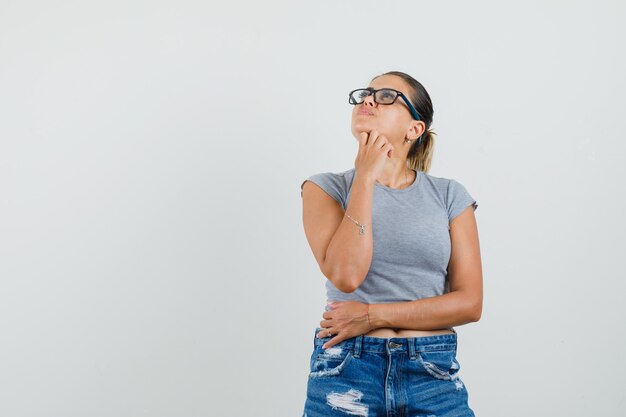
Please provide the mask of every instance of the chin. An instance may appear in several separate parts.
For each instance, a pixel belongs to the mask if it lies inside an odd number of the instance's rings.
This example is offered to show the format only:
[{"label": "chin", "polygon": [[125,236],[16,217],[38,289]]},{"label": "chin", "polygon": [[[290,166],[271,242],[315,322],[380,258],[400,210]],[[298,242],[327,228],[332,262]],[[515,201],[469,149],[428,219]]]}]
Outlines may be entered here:
[{"label": "chin", "polygon": [[353,134],[360,132],[365,131],[369,131],[376,127],[375,126],[375,125],[371,123],[360,121],[352,125],[352,130]]}]

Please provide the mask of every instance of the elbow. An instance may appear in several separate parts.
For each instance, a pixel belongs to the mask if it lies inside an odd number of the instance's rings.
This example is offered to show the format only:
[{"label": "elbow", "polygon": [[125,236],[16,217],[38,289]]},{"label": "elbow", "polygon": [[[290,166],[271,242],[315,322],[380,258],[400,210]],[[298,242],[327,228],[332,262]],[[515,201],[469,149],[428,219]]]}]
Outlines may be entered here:
[{"label": "elbow", "polygon": [[355,272],[350,268],[344,268],[339,268],[327,269],[326,271],[322,271],[329,281],[340,291],[346,293],[351,293],[355,291],[360,285],[357,281]]},{"label": "elbow", "polygon": [[346,293],[351,293],[355,291],[360,286],[355,283],[354,274],[346,273],[339,273],[334,275],[333,275],[332,279],[329,278],[335,287],[340,291]]},{"label": "elbow", "polygon": [[459,316],[461,316],[465,323],[476,322],[480,320],[482,313],[482,306],[483,302],[482,291],[459,290],[459,295],[462,302],[459,303]]},{"label": "elbow", "polygon": [[470,310],[470,320],[473,322],[477,322],[480,320],[482,313],[482,301],[478,301],[480,302],[475,303],[471,309]]},{"label": "elbow", "polygon": [[471,322],[477,322],[479,321],[481,317],[481,313],[479,311],[478,313],[474,313],[474,314],[471,319]]},{"label": "elbow", "polygon": [[344,293],[351,293],[355,291],[358,287],[355,286],[348,283],[347,284],[341,283],[338,285],[333,282],[333,283],[338,290]]}]

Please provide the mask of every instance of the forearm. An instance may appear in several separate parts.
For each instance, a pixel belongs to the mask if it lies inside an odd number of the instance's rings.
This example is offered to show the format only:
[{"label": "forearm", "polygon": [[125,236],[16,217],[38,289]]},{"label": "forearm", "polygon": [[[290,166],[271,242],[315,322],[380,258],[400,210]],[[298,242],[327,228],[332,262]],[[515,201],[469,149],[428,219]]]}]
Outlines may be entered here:
[{"label": "forearm", "polygon": [[479,320],[481,308],[475,299],[462,291],[454,291],[442,295],[413,301],[370,305],[369,310],[370,324],[375,328],[387,327],[401,329],[428,330],[437,330],[461,325]]},{"label": "forearm", "polygon": [[[361,177],[356,173],[352,186],[350,196],[343,219],[328,246],[324,263],[325,269],[329,278],[337,288],[345,292],[350,292],[358,288],[366,276],[371,264],[373,247],[371,224],[372,220],[372,204],[374,181],[367,177]],[[360,234],[361,229],[354,221],[347,217],[348,215],[361,224],[366,225],[363,230],[365,234]]]}]

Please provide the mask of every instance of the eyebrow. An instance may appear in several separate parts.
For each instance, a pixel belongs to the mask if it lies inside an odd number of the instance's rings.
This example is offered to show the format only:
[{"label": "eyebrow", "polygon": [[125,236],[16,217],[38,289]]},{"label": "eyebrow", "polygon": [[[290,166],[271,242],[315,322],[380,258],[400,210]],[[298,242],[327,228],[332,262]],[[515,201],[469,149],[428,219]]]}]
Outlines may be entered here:
[{"label": "eyebrow", "polygon": [[400,90],[399,90],[393,87],[386,86],[384,87],[376,88],[372,87],[368,87],[366,88],[375,89],[390,89],[398,91],[402,91]]}]

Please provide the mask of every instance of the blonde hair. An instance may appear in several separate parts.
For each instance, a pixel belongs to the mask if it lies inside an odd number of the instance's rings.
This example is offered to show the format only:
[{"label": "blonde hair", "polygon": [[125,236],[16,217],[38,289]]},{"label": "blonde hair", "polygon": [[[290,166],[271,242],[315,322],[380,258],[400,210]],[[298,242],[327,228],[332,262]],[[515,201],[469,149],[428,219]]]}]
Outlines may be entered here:
[{"label": "blonde hair", "polygon": [[410,168],[427,173],[430,171],[435,144],[434,140],[435,132],[428,128],[421,136],[421,143],[418,144],[419,140],[413,142],[407,156],[407,166]]}]

